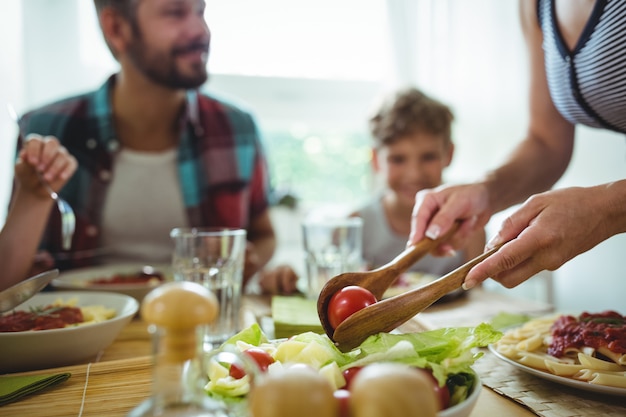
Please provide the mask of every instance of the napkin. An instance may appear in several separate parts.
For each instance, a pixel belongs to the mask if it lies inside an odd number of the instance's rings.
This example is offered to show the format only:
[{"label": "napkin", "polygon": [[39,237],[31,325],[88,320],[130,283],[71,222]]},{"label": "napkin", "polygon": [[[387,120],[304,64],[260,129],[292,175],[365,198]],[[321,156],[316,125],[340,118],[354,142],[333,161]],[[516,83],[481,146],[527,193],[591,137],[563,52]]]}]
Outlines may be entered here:
[{"label": "napkin", "polygon": [[273,296],[271,304],[272,317],[274,321],[275,338],[283,338],[310,331],[321,334],[324,333],[317,311],[317,301],[296,296]]},{"label": "napkin", "polygon": [[0,406],[19,400],[23,397],[37,392],[49,387],[65,381],[72,375],[69,373],[60,373],[56,374],[38,375],[16,376],[0,376]]}]

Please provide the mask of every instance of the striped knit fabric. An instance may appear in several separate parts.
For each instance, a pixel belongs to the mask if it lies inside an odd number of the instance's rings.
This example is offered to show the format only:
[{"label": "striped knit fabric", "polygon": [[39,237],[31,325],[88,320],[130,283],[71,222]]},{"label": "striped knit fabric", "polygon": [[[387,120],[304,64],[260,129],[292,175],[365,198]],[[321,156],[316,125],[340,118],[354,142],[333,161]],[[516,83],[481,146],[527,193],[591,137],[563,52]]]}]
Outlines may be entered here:
[{"label": "striped knit fabric", "polygon": [[557,24],[554,0],[538,0],[538,15],[544,38],[543,44],[547,77],[551,96],[556,107],[566,119],[573,123],[604,128],[626,134],[626,0],[598,0],[586,26],[576,46],[571,50],[565,45]]}]

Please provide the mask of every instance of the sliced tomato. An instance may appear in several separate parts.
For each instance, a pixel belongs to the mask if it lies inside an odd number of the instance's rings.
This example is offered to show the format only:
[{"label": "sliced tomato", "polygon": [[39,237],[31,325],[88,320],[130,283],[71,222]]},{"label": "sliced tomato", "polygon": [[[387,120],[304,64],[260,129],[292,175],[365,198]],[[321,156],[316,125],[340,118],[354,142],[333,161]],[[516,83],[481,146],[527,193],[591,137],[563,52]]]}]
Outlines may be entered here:
[{"label": "sliced tomato", "polygon": [[[262,372],[266,372],[270,364],[275,361],[273,357],[263,349],[254,347],[246,350],[242,352],[252,359],[257,365]],[[239,379],[245,376],[246,372],[242,367],[235,363],[230,365],[229,374],[232,378]]]},{"label": "sliced tomato", "polygon": [[346,382],[346,385],[342,388],[349,390],[351,385],[351,383],[354,378],[362,368],[363,367],[357,366],[346,369],[342,373],[342,374]]},{"label": "sliced tomato", "polygon": [[264,372],[268,369],[269,365],[275,361],[273,357],[263,349],[254,347],[246,350],[243,352],[254,360],[260,369],[260,370]]},{"label": "sliced tomato", "polygon": [[246,374],[246,373],[242,367],[235,363],[234,363],[230,365],[229,372],[229,376],[233,377],[235,379],[239,379],[243,378]]},{"label": "sliced tomato", "polygon": [[440,406],[440,410],[443,410],[449,407],[450,401],[450,392],[447,385],[440,386],[437,380],[433,375],[431,370],[422,368],[416,368],[417,370],[425,373],[429,376],[432,381],[433,385],[433,389],[439,401]]},{"label": "sliced tomato", "polygon": [[351,416],[349,400],[350,400],[350,392],[345,389],[339,389],[334,391],[334,398],[338,401],[339,411],[339,417],[349,417]]}]

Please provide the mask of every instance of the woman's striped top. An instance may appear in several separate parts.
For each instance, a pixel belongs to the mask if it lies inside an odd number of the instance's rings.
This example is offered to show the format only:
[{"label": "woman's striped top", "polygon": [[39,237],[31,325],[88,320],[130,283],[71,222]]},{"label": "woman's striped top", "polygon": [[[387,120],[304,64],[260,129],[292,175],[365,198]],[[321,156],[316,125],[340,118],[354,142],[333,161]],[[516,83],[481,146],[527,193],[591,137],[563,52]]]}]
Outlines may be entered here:
[{"label": "woman's striped top", "polygon": [[626,134],[626,0],[598,0],[576,46],[570,51],[564,42],[558,27],[555,12],[554,0],[538,0],[538,15],[543,34],[543,44],[548,85],[553,102],[561,114],[572,123],[604,128]]}]

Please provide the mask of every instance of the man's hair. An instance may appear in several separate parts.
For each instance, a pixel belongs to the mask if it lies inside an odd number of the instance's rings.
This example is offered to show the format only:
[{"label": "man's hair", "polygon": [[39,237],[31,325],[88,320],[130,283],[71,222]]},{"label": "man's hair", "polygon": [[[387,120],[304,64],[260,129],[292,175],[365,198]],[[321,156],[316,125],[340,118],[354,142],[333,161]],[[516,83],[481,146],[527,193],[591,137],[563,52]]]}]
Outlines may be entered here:
[{"label": "man's hair", "polygon": [[104,8],[109,7],[113,8],[124,17],[130,21],[134,20],[138,1],[136,0],[94,0],[94,4],[98,15]]},{"label": "man's hair", "polygon": [[[137,0],[94,0],[94,3],[99,23],[100,21],[100,14],[104,8],[112,8],[121,16],[129,22],[135,34],[139,34],[139,29],[136,17],[137,6],[139,1]],[[105,41],[113,56],[117,58],[117,54],[105,37]]]},{"label": "man's hair", "polygon": [[439,101],[428,96],[416,88],[410,87],[399,90],[388,97],[369,121],[370,130],[377,147],[391,144],[400,138],[419,132],[442,136],[447,147],[452,141],[451,136],[451,126],[454,116],[450,108]]}]

